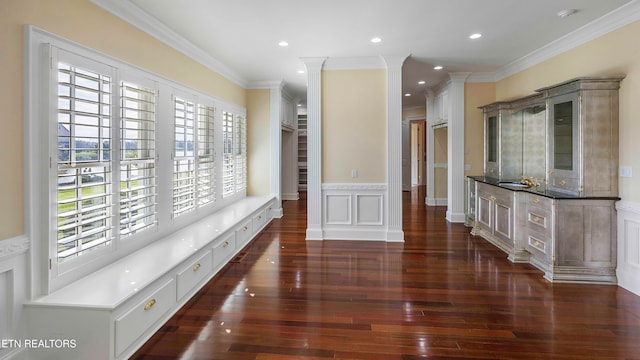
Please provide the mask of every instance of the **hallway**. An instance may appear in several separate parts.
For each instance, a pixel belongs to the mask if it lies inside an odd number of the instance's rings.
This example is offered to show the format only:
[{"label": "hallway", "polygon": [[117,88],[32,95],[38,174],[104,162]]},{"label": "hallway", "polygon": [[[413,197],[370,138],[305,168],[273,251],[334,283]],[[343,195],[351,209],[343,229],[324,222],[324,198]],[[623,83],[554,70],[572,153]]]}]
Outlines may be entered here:
[{"label": "hallway", "polygon": [[640,359],[640,297],[616,286],[552,284],[542,278],[542,272],[527,264],[511,264],[503,253],[482,239],[470,235],[468,227],[445,222],[445,207],[425,207],[423,187],[403,193],[405,244],[355,241],[305,241],[306,205],[305,200],[284,202],[284,218],[277,219],[158,331],[132,359],[258,359],[262,360],[323,359],[411,360],[424,358],[525,359]]}]

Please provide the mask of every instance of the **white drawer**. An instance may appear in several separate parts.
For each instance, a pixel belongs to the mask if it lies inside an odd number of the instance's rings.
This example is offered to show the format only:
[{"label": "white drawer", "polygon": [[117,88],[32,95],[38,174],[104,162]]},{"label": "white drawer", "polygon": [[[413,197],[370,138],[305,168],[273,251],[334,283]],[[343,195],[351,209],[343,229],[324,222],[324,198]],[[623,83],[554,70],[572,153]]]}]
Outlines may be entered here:
[{"label": "white drawer", "polygon": [[177,274],[177,300],[182,299],[187,294],[203,279],[212,271],[212,263],[211,252],[209,251],[202,255],[196,260],[192,262],[185,268]]},{"label": "white drawer", "polygon": [[267,222],[274,218],[273,209],[273,203],[270,203],[267,207],[265,211],[266,219]]},{"label": "white drawer", "polygon": [[176,283],[171,279],[150,295],[134,306],[115,321],[115,352],[117,357],[137,339],[142,335],[157,321],[176,304]]},{"label": "white drawer", "polygon": [[213,263],[215,268],[224,263],[229,259],[234,252],[236,248],[235,233],[231,233],[224,238],[216,244],[213,248]]},{"label": "white drawer", "polygon": [[262,210],[257,213],[257,214],[253,216],[253,228],[256,232],[262,229],[266,223],[267,222],[266,215],[266,211]]},{"label": "white drawer", "polygon": [[253,232],[252,223],[253,219],[248,219],[239,226],[236,230],[236,244],[237,248],[241,248],[252,238]]}]

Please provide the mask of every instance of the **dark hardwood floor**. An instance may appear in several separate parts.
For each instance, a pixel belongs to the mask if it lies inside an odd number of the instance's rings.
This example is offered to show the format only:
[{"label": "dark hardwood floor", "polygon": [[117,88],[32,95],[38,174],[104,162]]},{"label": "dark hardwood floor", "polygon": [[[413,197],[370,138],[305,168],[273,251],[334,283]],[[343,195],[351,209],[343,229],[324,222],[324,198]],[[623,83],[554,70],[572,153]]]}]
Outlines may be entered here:
[{"label": "dark hardwood floor", "polygon": [[408,360],[428,358],[437,359],[640,359],[640,297],[616,286],[552,284],[542,278],[542,273],[530,265],[509,263],[505,254],[482,239],[470,235],[466,226],[445,222],[445,207],[425,207],[423,188],[404,193],[404,244],[361,241],[305,241],[306,201],[289,201],[284,204],[284,217],[273,221],[246,250],[246,256],[238,262],[230,263],[154,335],[132,358],[137,359],[257,359],[262,360],[325,359]]}]

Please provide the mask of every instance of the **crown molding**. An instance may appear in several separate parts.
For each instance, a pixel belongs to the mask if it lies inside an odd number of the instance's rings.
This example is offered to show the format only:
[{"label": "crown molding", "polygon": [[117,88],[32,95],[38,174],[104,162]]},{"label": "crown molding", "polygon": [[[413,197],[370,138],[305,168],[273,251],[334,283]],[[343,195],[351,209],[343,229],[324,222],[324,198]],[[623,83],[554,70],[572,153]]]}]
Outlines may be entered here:
[{"label": "crown molding", "polygon": [[496,80],[495,76],[496,72],[484,72],[480,73],[474,73],[470,74],[466,81],[468,83],[476,83],[495,82]]},{"label": "crown molding", "polygon": [[380,57],[374,56],[369,57],[331,57],[326,59],[323,66],[322,70],[354,70],[377,69],[385,69],[386,67],[384,60]]},{"label": "crown molding", "polygon": [[560,38],[508,64],[496,71],[494,81],[498,81],[529,68],[579,46],[636,21],[640,20],[640,0],[634,0]]},{"label": "crown molding", "polygon": [[272,81],[253,81],[248,83],[246,87],[248,89],[282,89],[285,85],[283,81],[281,80],[274,80]]},{"label": "crown molding", "polygon": [[97,0],[90,0],[96,5],[153,37],[185,55],[242,87],[246,88],[248,84],[247,80],[239,74],[192,43],[129,1]]}]

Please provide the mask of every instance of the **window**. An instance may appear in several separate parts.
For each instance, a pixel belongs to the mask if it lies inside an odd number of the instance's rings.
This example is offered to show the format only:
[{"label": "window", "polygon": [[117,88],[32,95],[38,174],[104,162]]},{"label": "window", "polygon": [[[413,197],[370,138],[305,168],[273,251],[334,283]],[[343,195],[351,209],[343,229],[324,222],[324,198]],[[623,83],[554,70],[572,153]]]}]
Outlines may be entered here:
[{"label": "window", "polygon": [[[28,187],[28,232],[35,239],[49,239],[34,243],[34,261],[39,268],[34,277],[34,286],[48,293],[170,234],[179,226],[185,226],[215,211],[218,200],[224,197],[223,206],[244,195],[246,172],[246,151],[244,110],[133,66],[124,63],[40,30],[30,29],[28,58],[26,115]],[[219,161],[216,152],[225,155]],[[223,113],[217,109],[234,109]]]},{"label": "window", "polygon": [[195,110],[193,102],[178,97],[174,97],[174,154],[173,187],[173,216],[177,217],[195,208],[195,172],[194,135],[195,121],[194,116]]},{"label": "window", "polygon": [[246,187],[246,122],[243,116],[236,115],[234,118],[234,125],[235,129],[234,138],[234,150],[235,162],[234,167],[235,175],[234,173],[235,181],[235,192],[242,192]]},{"label": "window", "polygon": [[215,164],[214,135],[215,113],[215,108],[213,107],[200,104],[198,107],[198,162],[197,191],[198,207],[213,203],[215,200],[215,187],[214,183],[215,175]]},{"label": "window", "polygon": [[114,235],[112,227],[112,204],[111,179],[112,175],[111,156],[111,122],[112,78],[108,71],[101,71],[73,65],[69,62],[62,61],[57,63],[57,205],[57,222],[55,226],[57,235],[57,261],[61,263],[97,248],[109,245]]},{"label": "window", "polygon": [[156,223],[156,190],[155,157],[155,90],[148,87],[141,86],[128,82],[122,82],[120,96],[121,102],[120,139],[121,145],[120,152],[121,156],[120,163],[120,233],[124,236],[131,235]]}]

